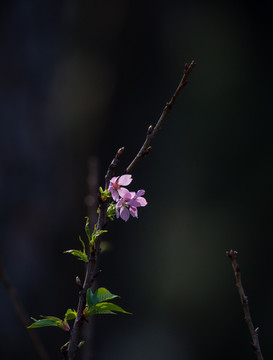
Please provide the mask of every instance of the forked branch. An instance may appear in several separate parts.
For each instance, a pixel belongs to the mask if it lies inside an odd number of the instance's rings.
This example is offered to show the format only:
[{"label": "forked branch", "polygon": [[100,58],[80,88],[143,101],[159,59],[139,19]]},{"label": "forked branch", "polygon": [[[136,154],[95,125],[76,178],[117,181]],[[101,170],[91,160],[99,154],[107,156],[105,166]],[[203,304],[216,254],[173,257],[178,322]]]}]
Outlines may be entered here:
[{"label": "forked branch", "polygon": [[[98,237],[95,242],[95,251],[90,253],[86,270],[85,279],[83,286],[79,294],[79,300],[77,310],[77,317],[75,320],[71,333],[69,343],[62,347],[62,351],[65,359],[72,360],[74,359],[78,348],[80,329],[85,320],[83,313],[85,306],[85,299],[87,290],[91,287],[95,278],[98,273],[97,268],[97,261],[100,254],[100,237]],[[170,101],[166,105],[157,123],[154,128],[150,125],[148,129],[145,141],[135,158],[127,168],[125,173],[131,173],[140,160],[148,154],[151,148],[150,144],[152,140],[158,132],[171,109],[174,104],[177,97],[181,90],[187,83],[187,79],[195,64],[193,60],[188,67],[186,63],[184,70],[183,76],[179,84]],[[118,164],[120,156],[121,156],[125,148],[120,148],[108,168],[105,178],[105,189],[107,189],[111,178],[115,175],[115,171]],[[107,201],[100,201],[99,206],[99,213],[96,228],[98,230],[103,230],[107,223]]]}]

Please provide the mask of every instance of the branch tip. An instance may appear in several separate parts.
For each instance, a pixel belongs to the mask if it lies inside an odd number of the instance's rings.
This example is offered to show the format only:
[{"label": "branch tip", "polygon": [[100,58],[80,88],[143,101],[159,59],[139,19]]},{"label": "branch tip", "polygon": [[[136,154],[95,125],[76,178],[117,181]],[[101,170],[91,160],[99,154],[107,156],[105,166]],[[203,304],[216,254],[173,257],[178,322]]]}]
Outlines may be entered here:
[{"label": "branch tip", "polygon": [[235,250],[230,249],[232,250],[228,251],[226,251],[226,256],[232,259],[236,259],[238,254],[239,253]]},{"label": "branch tip", "polygon": [[121,147],[118,151],[116,155],[116,158],[118,158],[123,154],[125,147]]},{"label": "branch tip", "polygon": [[144,158],[147,154],[147,150],[151,142],[154,138],[161,128],[167,116],[171,110],[175,102],[178,95],[187,82],[187,80],[192,70],[196,64],[194,60],[192,60],[189,66],[186,62],[182,78],[179,83],[179,84],[169,102],[166,103],[160,116],[155,126],[154,127],[150,126],[148,128],[146,138],[143,144],[135,157],[126,169],[124,173],[131,174],[133,170],[140,160]]}]

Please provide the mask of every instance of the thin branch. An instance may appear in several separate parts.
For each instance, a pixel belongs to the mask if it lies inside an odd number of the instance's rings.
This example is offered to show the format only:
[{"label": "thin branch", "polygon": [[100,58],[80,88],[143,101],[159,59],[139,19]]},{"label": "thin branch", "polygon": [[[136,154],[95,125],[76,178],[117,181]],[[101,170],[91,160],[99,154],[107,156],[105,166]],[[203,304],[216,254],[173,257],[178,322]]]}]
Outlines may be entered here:
[{"label": "thin branch", "polygon": [[[97,268],[97,263],[100,252],[100,237],[97,237],[95,241],[95,251],[91,251],[89,255],[89,260],[87,265],[84,284],[82,289],[79,293],[79,298],[77,310],[77,318],[75,319],[73,327],[71,331],[68,348],[64,348],[63,352],[65,359],[72,360],[74,359],[78,348],[80,329],[85,320],[83,313],[86,301],[85,300],[87,290],[91,287],[95,278],[98,273]],[[193,60],[190,65],[185,64],[184,73],[182,78],[174,94],[171,99],[166,105],[155,127],[149,126],[146,139],[134,160],[131,163],[126,170],[126,173],[130,173],[134,169],[138,162],[148,154],[151,149],[150,144],[153,139],[160,129],[165,119],[172,108],[178,95],[183,87],[187,84],[187,79],[195,64]],[[118,165],[120,156],[121,156],[125,148],[120,148],[108,168],[105,178],[105,189],[107,189],[111,178],[115,175],[115,171]],[[107,223],[107,209],[108,203],[100,200],[99,207],[99,214],[97,224],[97,230],[100,230],[104,229]]]},{"label": "thin branch", "polygon": [[[86,293],[88,289],[92,286],[93,282],[96,277],[98,273],[97,268],[97,263],[100,252],[100,237],[97,237],[95,243],[95,251],[92,251],[89,256],[89,260],[87,264],[85,278],[82,290],[79,293],[79,298],[77,310],[77,317],[74,322],[70,337],[69,344],[67,351],[64,355],[70,360],[74,359],[78,348],[80,329],[82,325],[85,320],[83,313],[86,303]],[[107,172],[105,176],[105,188],[108,188],[110,180],[115,174],[115,170],[118,165],[120,156],[121,156],[125,148],[120,148],[108,168]],[[99,214],[97,224],[97,230],[103,230],[107,222],[107,202],[100,201],[99,208]]]},{"label": "thin branch", "polygon": [[[91,232],[94,227],[96,221],[97,213],[97,196],[99,185],[99,169],[98,158],[93,156],[89,158],[88,165],[88,175],[87,179],[88,189],[88,195],[85,199],[85,204],[86,202],[88,212],[88,216],[90,220],[90,228]],[[85,343],[82,350],[82,360],[91,360],[95,358],[94,351],[94,341],[95,327],[95,323],[96,317],[92,316],[88,319],[88,323],[85,324],[83,332],[83,336]],[[95,289],[96,285],[96,281],[94,281],[93,286]],[[89,245],[86,249],[89,250]]]},{"label": "thin branch", "polygon": [[231,261],[235,276],[236,282],[236,286],[238,290],[240,297],[244,313],[245,320],[247,324],[252,340],[251,346],[256,355],[258,360],[263,360],[263,358],[260,347],[258,336],[258,332],[259,328],[255,328],[253,324],[248,303],[248,299],[244,291],[241,278],[241,273],[238,262],[237,261],[237,251],[236,251],[231,250],[226,252],[226,254],[229,258]]},{"label": "thin branch", "polygon": [[188,76],[189,76],[192,70],[196,64],[194,60],[189,65],[185,63],[184,72],[182,78],[178,86],[171,99],[165,106],[161,115],[156,124],[154,128],[151,124],[148,128],[146,138],[142,146],[136,156],[127,168],[125,173],[131,173],[140,160],[144,158],[149,153],[151,149],[150,144],[153,139],[161,128],[167,116],[171,110],[175,102],[178,95],[182,89],[187,83]]},{"label": "thin branch", "polygon": [[[0,263],[0,279],[6,291],[9,296],[15,310],[19,318],[25,329],[30,325],[30,319],[26,312],[26,311],[15,289],[12,285],[5,272],[1,262]],[[48,360],[49,357],[46,351],[37,334],[34,329],[27,329],[27,332],[37,352],[38,356],[40,360]]]}]

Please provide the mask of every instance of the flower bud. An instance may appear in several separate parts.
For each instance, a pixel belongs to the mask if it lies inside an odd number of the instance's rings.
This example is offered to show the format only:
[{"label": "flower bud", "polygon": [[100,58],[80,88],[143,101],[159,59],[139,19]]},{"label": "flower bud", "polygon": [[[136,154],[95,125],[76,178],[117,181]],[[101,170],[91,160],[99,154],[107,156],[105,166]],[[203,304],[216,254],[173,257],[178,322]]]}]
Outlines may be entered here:
[{"label": "flower bud", "polygon": [[66,321],[62,321],[62,322],[61,326],[60,326],[62,330],[67,331],[67,332],[70,331],[70,327],[68,323]]},{"label": "flower bud", "polygon": [[148,128],[147,133],[148,135],[152,133],[153,129],[153,127],[151,124]]},{"label": "flower bud", "polygon": [[80,279],[79,276],[76,276],[76,284],[81,290],[82,288],[82,284]]}]

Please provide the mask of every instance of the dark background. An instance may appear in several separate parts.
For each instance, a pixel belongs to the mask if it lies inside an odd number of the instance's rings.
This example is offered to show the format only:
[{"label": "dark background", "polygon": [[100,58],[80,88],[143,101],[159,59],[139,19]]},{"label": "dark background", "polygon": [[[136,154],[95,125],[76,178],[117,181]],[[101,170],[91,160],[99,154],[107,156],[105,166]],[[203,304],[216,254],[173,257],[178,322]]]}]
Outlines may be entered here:
[{"label": "dark background", "polygon": [[[120,167],[120,175],[144,140],[148,125],[155,123],[180,80],[185,62],[196,61],[197,65],[162,130],[153,143],[153,151],[136,169],[131,189],[146,189],[147,207],[139,211],[139,220],[115,221],[104,238],[112,244],[111,250],[101,256],[98,284],[121,296],[117,303],[135,315],[99,316],[95,321],[93,348],[96,360],[181,359],[189,360],[210,359],[254,359],[230,263],[224,253],[231,248],[238,250],[245,289],[249,298],[254,324],[260,327],[260,343],[266,360],[272,357],[273,292],[272,287],[273,266],[272,189],[272,10],[270,1],[253,2],[143,1],[51,1],[4,1],[1,6],[0,109],[0,151],[1,261],[29,316],[52,315],[63,317],[67,308],[77,306],[77,290],[74,283],[76,274],[83,278],[83,264],[62,251],[80,247],[78,236],[84,234],[86,207],[88,160],[94,155],[99,161],[99,183],[103,186],[103,176],[118,147],[126,146]],[[38,359],[27,334],[17,317],[4,288],[0,285],[0,359]],[[67,341],[67,335],[57,328],[37,330],[52,359],[62,359],[58,348]]]}]

